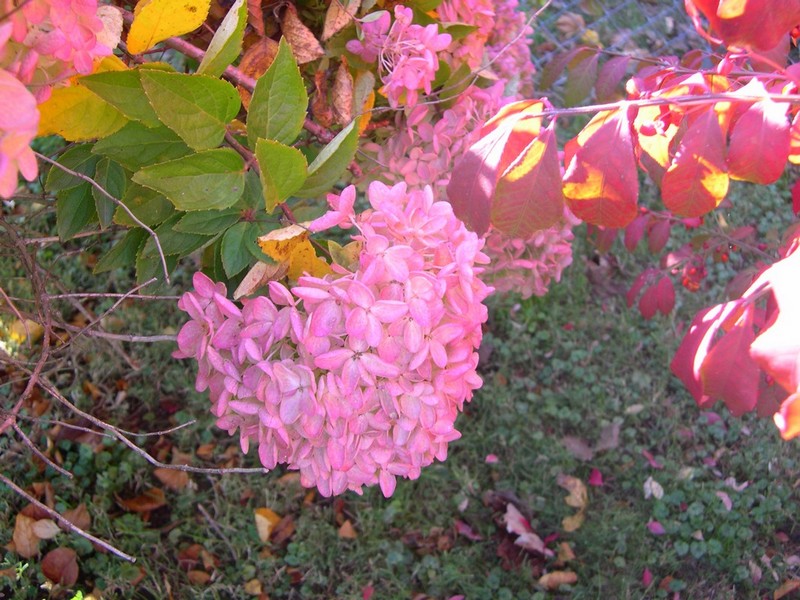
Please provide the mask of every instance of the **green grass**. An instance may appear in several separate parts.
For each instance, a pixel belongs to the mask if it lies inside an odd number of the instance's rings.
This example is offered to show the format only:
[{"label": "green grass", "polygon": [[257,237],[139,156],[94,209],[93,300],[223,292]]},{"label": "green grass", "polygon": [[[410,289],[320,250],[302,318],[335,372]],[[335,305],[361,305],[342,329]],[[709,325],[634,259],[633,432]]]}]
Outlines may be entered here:
[{"label": "green grass", "polygon": [[[85,503],[92,516],[91,532],[139,558],[133,566],[94,549],[86,540],[63,533],[40,547],[45,552],[62,544],[78,551],[81,577],[73,590],[56,591],[52,597],[68,598],[97,589],[114,598],[191,598],[250,598],[244,585],[257,579],[270,598],[360,598],[372,586],[375,598],[412,598],[416,593],[443,599],[462,593],[466,598],[661,598],[678,591],[688,598],[763,597],[797,574],[800,534],[796,519],[797,444],[781,442],[770,420],[733,419],[720,407],[718,421],[701,412],[666,368],[678,340],[675,329],[691,315],[689,306],[674,316],[645,322],[617,296],[608,296],[586,277],[584,244],[577,244],[576,263],[548,296],[522,302],[513,298],[494,298],[484,340],[481,371],[485,384],[456,422],[464,437],[452,444],[447,462],[426,468],[418,481],[401,481],[393,498],[385,499],[376,488],[332,500],[311,496],[277,472],[264,476],[191,476],[192,484],[180,492],[166,490],[168,505],[153,512],[147,521],[123,509],[119,502],[159,483],[150,465],[113,441],[68,440],[45,422],[34,428],[34,439],[77,476],[71,481],[34,463],[15,439],[0,437],[5,473],[24,487],[47,480],[53,485],[57,511]],[[193,455],[201,444],[215,443],[214,457],[229,456],[237,465],[254,466],[253,456],[239,460],[236,442],[214,428],[206,397],[193,391],[193,365],[170,358],[171,344],[129,345],[123,349],[140,368],[134,372],[111,346],[86,339],[59,355],[66,366],[57,378],[63,392],[83,408],[125,429],[146,432],[197,419],[197,423],[162,438],[136,438],[153,455],[175,449]],[[533,529],[554,548],[566,541],[576,556],[565,564],[514,550],[501,518],[509,498],[530,519]],[[115,330],[145,333],[174,332],[180,318],[171,303],[130,303],[115,314]],[[39,558],[24,560],[6,551],[0,569],[18,567],[14,575],[0,580],[6,598],[45,598]],[[593,468],[603,473],[604,486],[590,488],[584,524],[574,532],[565,532],[561,520],[575,513],[556,481],[560,473],[587,480]],[[269,506],[294,527],[281,543],[264,545],[258,540],[253,510]],[[564,447],[565,435],[596,444],[603,430],[618,425],[618,444],[584,462]],[[109,281],[94,280],[81,262],[42,254],[41,259],[59,263],[71,285],[97,290]],[[15,516],[26,504],[3,487],[0,491],[0,545],[10,542]],[[550,593],[537,584],[544,571],[574,570],[578,583]],[[650,476],[663,487],[664,497],[646,499],[642,487]],[[187,548],[198,543],[216,563],[187,560]],[[346,518],[356,528],[356,539],[341,538],[338,528]],[[482,539],[474,541],[457,532],[455,521],[466,523]],[[620,258],[632,278],[642,256]],[[690,306],[713,302],[713,296],[683,297]],[[648,521],[660,522],[667,532],[657,537],[647,530]],[[15,387],[0,386],[4,407],[12,400]],[[208,581],[193,585],[191,570],[207,572]],[[101,389],[98,398],[86,394],[86,380]],[[124,290],[126,277],[116,273],[110,281]],[[643,452],[650,452],[663,468],[651,467]],[[647,588],[641,581],[645,568],[654,575]],[[186,274],[177,274],[176,289],[187,284]],[[749,484],[736,492],[725,480]],[[24,280],[14,280],[18,293],[24,293]],[[721,492],[731,498],[731,511],[726,509]],[[196,465],[217,465],[194,456]],[[487,465],[488,453],[500,460]],[[123,380],[126,394],[116,392]]]}]

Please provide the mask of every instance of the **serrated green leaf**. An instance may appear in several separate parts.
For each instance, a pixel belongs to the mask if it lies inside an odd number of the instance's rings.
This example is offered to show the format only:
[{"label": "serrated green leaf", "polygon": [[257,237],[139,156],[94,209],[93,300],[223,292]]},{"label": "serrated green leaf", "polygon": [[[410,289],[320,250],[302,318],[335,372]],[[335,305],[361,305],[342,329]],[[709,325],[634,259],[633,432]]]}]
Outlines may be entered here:
[{"label": "serrated green leaf", "polygon": [[244,162],[239,154],[229,148],[220,148],[191,155],[174,160],[146,167],[134,174],[133,181],[162,193],[180,210],[188,211],[230,208],[235,204],[242,195],[244,186]]},{"label": "serrated green leaf", "polygon": [[265,205],[265,201],[263,193],[262,184],[260,178],[255,169],[251,169],[246,172],[245,179],[245,189],[242,197],[235,207],[244,210],[251,209],[249,210],[261,211]]},{"label": "serrated green leaf", "polygon": [[166,127],[148,128],[141,123],[131,122],[112,135],[97,142],[92,150],[93,153],[105,156],[119,163],[131,171],[137,171],[143,167],[175,159],[190,154],[192,150],[173,131]]},{"label": "serrated green leaf", "polygon": [[197,74],[204,74],[219,77],[225,70],[241,53],[244,31],[247,22],[248,12],[247,3],[243,0],[236,0],[216,31],[197,70]]},{"label": "serrated green leaf", "polygon": [[329,190],[340,178],[344,171],[353,159],[358,145],[358,132],[355,121],[352,121],[320,152],[308,168],[308,176],[302,187],[293,194],[299,197],[314,197]]},{"label": "serrated green leaf", "polygon": [[[160,255],[142,255],[141,252],[136,261],[136,275],[137,283],[141,284],[153,278],[163,280],[163,268]],[[174,255],[166,255],[165,260],[167,267],[167,271],[171,273],[177,265],[179,257]]]},{"label": "serrated green leaf", "polygon": [[105,255],[100,258],[93,271],[94,274],[98,274],[119,268],[129,267],[135,264],[137,254],[144,243],[148,235],[146,231],[138,227],[128,231],[121,241],[115,243],[112,247]]},{"label": "serrated green leaf", "polygon": [[[100,157],[91,154],[92,147],[89,143],[71,147],[58,158],[58,163],[71,170],[91,177],[94,173]],[[84,184],[85,181],[68,173],[56,165],[52,165],[49,170],[44,188],[49,192],[56,192]]]},{"label": "serrated green leaf", "polygon": [[296,139],[302,128],[307,112],[308,97],[302,77],[289,44],[282,37],[276,57],[268,69],[257,81],[248,110],[247,130],[250,147],[254,148],[259,138],[274,140],[289,145]]},{"label": "serrated green leaf", "polygon": [[202,270],[215,281],[223,281],[226,277],[221,258],[221,238],[217,238],[214,242],[206,247],[203,252],[202,261]]},{"label": "serrated green leaf", "polygon": [[[187,255],[206,244],[216,236],[187,233],[176,231],[174,227],[182,217],[182,213],[175,213],[155,229],[162,250],[165,255],[182,257]],[[151,236],[145,243],[141,251],[141,256],[158,255],[158,251],[154,240]]]},{"label": "serrated green leaf", "polygon": [[259,139],[256,145],[255,154],[259,165],[266,210],[270,214],[278,204],[284,201],[303,186],[306,179],[307,169],[307,162],[305,156],[297,149],[271,140]]},{"label": "serrated green leaf", "polygon": [[258,229],[253,223],[247,222],[240,222],[228,229],[223,236],[221,244],[221,259],[226,276],[230,278],[239,273],[249,265],[252,259],[252,256],[247,246],[256,244],[256,238],[258,235]]},{"label": "serrated green leaf", "polygon": [[[123,204],[142,222],[149,227],[155,226],[162,222],[174,212],[174,207],[165,197],[156,191],[131,182],[122,199]],[[122,207],[118,207],[113,219],[116,224],[127,226],[139,226]]]},{"label": "serrated green leaf", "polygon": [[240,106],[240,98],[234,87],[227,82],[208,76],[165,72],[154,70],[143,70],[141,74],[141,81],[146,94],[159,119],[182,138],[193,149],[200,151],[217,147],[223,140],[226,126],[238,113]]},{"label": "serrated green leaf", "polygon": [[57,230],[59,238],[63,241],[68,240],[81,231],[90,223],[97,220],[97,215],[91,192],[91,186],[87,183],[60,191],[57,196],[56,207]]},{"label": "serrated green leaf", "polygon": [[38,136],[44,136],[55,133],[70,141],[82,141],[106,137],[121,128],[128,120],[120,111],[85,87],[78,85],[64,87],[55,87],[47,100],[37,106],[40,114]]},{"label": "serrated green leaf", "polygon": [[149,127],[157,127],[161,124],[146,95],[141,83],[139,70],[133,69],[131,70],[102,72],[80,78],[80,83],[113,106],[129,119],[140,122]]},{"label": "serrated green leaf", "polygon": [[[97,164],[94,178],[97,183],[113,197],[121,200],[127,187],[128,175],[124,169],[117,163],[103,157]],[[102,228],[108,227],[112,222],[114,214],[118,207],[115,203],[96,188],[92,186],[92,192],[98,217]]]},{"label": "serrated green leaf", "polygon": [[231,207],[231,209],[219,210],[197,211],[186,213],[174,227],[175,230],[186,233],[203,234],[208,235],[220,233],[236,223],[241,218],[241,211]]}]

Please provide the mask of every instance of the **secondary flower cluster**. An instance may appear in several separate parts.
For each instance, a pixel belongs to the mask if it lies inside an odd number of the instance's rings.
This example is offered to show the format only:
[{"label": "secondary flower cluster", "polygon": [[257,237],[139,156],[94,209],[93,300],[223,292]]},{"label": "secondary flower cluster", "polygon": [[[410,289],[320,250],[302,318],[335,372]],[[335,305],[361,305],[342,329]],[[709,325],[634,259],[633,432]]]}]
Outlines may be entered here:
[{"label": "secondary flower cluster", "polygon": [[348,41],[347,48],[368,62],[378,60],[380,73],[384,86],[383,90],[391,106],[396,108],[402,104],[413,107],[417,103],[420,89],[429,95],[439,64],[438,53],[448,47],[451,41],[450,34],[440,34],[436,24],[424,26],[412,24],[413,11],[409,8],[398,4],[394,9],[395,20],[391,27],[388,13],[381,13],[377,18],[362,25],[361,30],[363,39]]},{"label": "secondary flower cluster", "polygon": [[97,0],[30,0],[19,3],[12,0],[0,0],[0,14],[7,15],[0,27],[0,197],[7,198],[13,194],[17,185],[18,172],[30,182],[38,173],[36,160],[29,146],[37,132],[39,117],[37,102],[42,102],[48,98],[53,84],[77,73],[86,74],[92,71],[94,58],[109,55],[112,50],[97,39],[105,28],[98,15]]},{"label": "secondary flower cluster", "polygon": [[[370,174],[391,182],[405,182],[409,187],[418,189],[431,185],[436,198],[444,198],[454,164],[478,138],[481,126],[506,103],[520,98],[520,93],[532,91],[533,65],[530,58],[530,32],[524,13],[518,10],[516,0],[493,3],[482,0],[445,0],[437,10],[443,21],[461,22],[477,27],[469,35],[450,44],[442,56],[454,69],[464,62],[473,68],[484,64],[499,81],[486,88],[471,84],[445,108],[432,104],[419,104],[397,114],[389,137],[380,143],[366,144],[364,149],[373,153],[377,167]],[[481,277],[501,291],[515,291],[526,297],[545,294],[551,281],[558,281],[564,268],[572,262],[572,227],[578,222],[567,212],[562,222],[527,239],[511,238],[491,229],[487,237],[486,252],[491,261]]]},{"label": "secondary flower cluster", "polygon": [[233,435],[238,429],[243,451],[255,443],[262,464],[270,469],[280,462],[300,471],[303,486],[316,486],[325,497],[379,483],[385,496],[393,494],[397,477],[418,478],[421,469],[436,459],[445,460],[449,442],[461,436],[454,426],[455,417],[482,382],[476,373],[478,347],[487,311],[481,301],[492,291],[478,277],[487,258],[481,251],[484,242],[455,218],[448,202],[435,202],[430,188],[409,191],[403,183],[390,187],[375,181],[366,192],[372,209],[353,215],[354,187],[347,188],[340,197],[328,196],[333,211],[311,224],[312,231],[335,226],[355,226],[362,249],[354,273],[338,266],[334,275],[301,278],[291,290],[276,282],[270,283],[269,296],[246,299],[241,309],[225,298],[225,288],[199,273],[194,276],[195,291],[184,294],[178,305],[192,317],[179,332],[176,356],[198,360],[197,390],[209,389],[218,425]]}]

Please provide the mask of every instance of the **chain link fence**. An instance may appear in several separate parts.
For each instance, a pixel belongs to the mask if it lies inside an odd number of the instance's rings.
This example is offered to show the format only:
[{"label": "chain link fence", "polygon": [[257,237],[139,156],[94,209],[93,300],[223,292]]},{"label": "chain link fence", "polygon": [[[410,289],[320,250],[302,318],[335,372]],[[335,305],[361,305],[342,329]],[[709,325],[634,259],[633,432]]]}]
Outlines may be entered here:
[{"label": "chain link fence", "polygon": [[557,55],[580,45],[600,46],[610,51],[642,56],[665,55],[680,55],[692,48],[704,46],[685,11],[683,0],[554,0],[543,10],[534,24],[533,61],[539,73]]}]

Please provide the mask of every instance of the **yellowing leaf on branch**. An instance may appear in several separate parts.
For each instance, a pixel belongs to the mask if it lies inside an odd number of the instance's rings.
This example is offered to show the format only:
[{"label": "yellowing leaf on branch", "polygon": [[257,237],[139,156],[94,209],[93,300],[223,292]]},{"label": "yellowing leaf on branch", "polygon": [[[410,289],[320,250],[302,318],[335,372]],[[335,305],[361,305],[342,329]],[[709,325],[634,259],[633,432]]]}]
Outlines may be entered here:
[{"label": "yellowing leaf on branch", "polygon": [[303,64],[311,62],[324,56],[325,52],[314,34],[300,19],[298,15],[297,10],[293,4],[287,4],[281,25],[282,32],[291,47],[293,53],[298,64]]},{"label": "yellowing leaf on branch", "polygon": [[78,85],[55,88],[48,100],[39,105],[40,117],[38,136],[54,134],[60,135],[68,141],[82,141],[109,136],[124,126],[128,121],[121,112],[85,87]]},{"label": "yellowing leaf on branch", "polygon": [[207,17],[210,6],[210,0],[140,0],[135,7],[134,18],[127,39],[128,51],[132,54],[139,54],[151,48],[161,41],[174,36],[179,36],[190,32],[200,27]]},{"label": "yellowing leaf on branch", "polygon": [[317,256],[308,236],[308,231],[301,225],[294,224],[271,232],[258,238],[259,245],[264,253],[277,262],[286,264],[288,268],[288,279],[296,280],[305,273],[319,277],[331,272],[328,264]]}]

